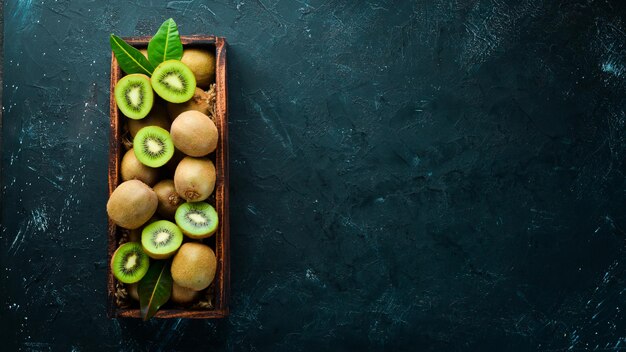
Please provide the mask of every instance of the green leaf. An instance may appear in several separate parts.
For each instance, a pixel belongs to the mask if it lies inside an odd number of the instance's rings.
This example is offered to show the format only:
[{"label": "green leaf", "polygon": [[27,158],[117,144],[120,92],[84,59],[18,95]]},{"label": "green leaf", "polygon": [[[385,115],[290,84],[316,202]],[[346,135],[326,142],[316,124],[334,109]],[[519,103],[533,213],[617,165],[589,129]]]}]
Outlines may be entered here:
[{"label": "green leaf", "polygon": [[148,57],[151,64],[155,67],[167,60],[181,60],[183,53],[183,47],[181,43],[177,26],[173,19],[170,18],[163,23],[148,45]]},{"label": "green leaf", "polygon": [[138,293],[140,301],[140,309],[143,320],[147,320],[154,316],[160,307],[168,301],[171,295],[173,282],[170,270],[170,261],[164,261],[152,261],[149,269],[138,285]]},{"label": "green leaf", "polygon": [[133,47],[115,35],[111,34],[110,41],[111,47],[120,66],[125,73],[129,74],[140,73],[150,76],[154,70],[153,66],[138,49]]}]

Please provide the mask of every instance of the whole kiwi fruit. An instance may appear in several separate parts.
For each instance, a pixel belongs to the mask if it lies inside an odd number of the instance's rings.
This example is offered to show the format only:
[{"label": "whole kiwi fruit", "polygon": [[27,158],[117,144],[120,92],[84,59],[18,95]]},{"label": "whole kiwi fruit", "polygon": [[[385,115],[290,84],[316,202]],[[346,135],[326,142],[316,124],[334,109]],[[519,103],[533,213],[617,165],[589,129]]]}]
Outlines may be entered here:
[{"label": "whole kiwi fruit", "polygon": [[156,211],[158,203],[158,199],[155,192],[146,184],[138,180],[130,180],[122,183],[113,191],[107,203],[107,212],[112,221],[121,227],[132,230],[138,228],[148,221],[153,216]]},{"label": "whole kiwi fruit", "polygon": [[215,187],[216,175],[216,170],[212,161],[206,158],[185,157],[181,160],[176,169],[174,176],[174,182],[176,191],[181,197],[190,202],[197,202],[207,199],[212,193]]},{"label": "whole kiwi fruit", "polygon": [[215,78],[215,69],[216,65],[215,54],[211,51],[195,48],[188,48],[184,50],[181,61],[189,67],[193,73],[196,79],[196,85],[202,88],[208,88]]},{"label": "whole kiwi fruit", "polygon": [[191,303],[197,299],[199,295],[199,292],[188,288],[183,287],[173,282],[171,295],[170,300],[176,303],[181,305],[185,305]]},{"label": "whole kiwi fruit", "polygon": [[206,115],[198,111],[190,110],[182,113],[175,119],[171,126],[170,135],[176,148],[189,156],[200,157],[204,156],[216,150],[218,139],[218,131],[214,122]]},{"label": "whole kiwi fruit", "polygon": [[162,180],[154,186],[154,190],[157,196],[159,203],[157,208],[157,212],[162,216],[167,219],[173,219],[177,209],[180,204],[183,203],[183,199],[179,196],[175,189],[174,182],[173,180]]},{"label": "whole kiwi fruit", "polygon": [[209,99],[210,95],[206,92],[200,88],[196,88],[194,95],[189,101],[182,103],[168,103],[167,109],[172,120],[176,119],[180,114],[186,111],[193,110],[198,111],[206,115],[210,115],[210,104]]},{"label": "whole kiwi fruit", "polygon": [[128,119],[128,128],[130,135],[134,138],[138,131],[142,128],[148,126],[158,126],[169,131],[171,123],[168,114],[167,110],[163,103],[155,103],[152,109],[148,115],[144,119],[136,120]]},{"label": "whole kiwi fruit", "polygon": [[211,248],[203,244],[195,242],[189,242],[182,245],[174,257],[171,266],[171,273],[174,282],[180,286],[197,291],[203,290],[209,286],[215,277],[217,262],[215,254]]},{"label": "whole kiwi fruit", "polygon": [[148,167],[139,161],[136,157],[134,150],[129,150],[124,155],[121,162],[121,176],[123,181],[126,181],[136,179],[141,181],[150,186],[154,185],[159,180],[159,171],[155,168]]}]

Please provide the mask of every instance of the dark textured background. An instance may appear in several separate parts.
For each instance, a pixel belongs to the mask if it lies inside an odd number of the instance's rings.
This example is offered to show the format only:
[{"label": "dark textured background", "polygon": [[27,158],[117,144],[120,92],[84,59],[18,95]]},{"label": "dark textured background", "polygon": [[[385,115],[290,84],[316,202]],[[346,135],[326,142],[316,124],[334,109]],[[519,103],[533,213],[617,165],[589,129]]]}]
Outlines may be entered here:
[{"label": "dark textured background", "polygon": [[[626,53],[624,1],[455,0],[443,1],[340,1],[334,0],[130,1],[8,0],[4,6],[4,76],[2,142],[2,229],[0,241],[0,312],[2,351],[180,350],[305,351],[344,350],[503,351],[626,350],[626,209],[625,159]],[[105,315],[106,189],[110,49],[107,35],[150,35],[171,15],[183,34],[204,33],[226,36],[229,42],[232,262],[231,317],[220,322],[179,320],[163,321],[108,320]]]}]

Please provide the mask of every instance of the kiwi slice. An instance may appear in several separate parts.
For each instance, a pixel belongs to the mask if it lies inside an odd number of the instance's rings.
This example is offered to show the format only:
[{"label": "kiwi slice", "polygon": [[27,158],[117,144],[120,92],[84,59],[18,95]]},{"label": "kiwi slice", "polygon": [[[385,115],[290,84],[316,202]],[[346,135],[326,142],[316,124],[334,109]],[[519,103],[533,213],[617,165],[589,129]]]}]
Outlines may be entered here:
[{"label": "kiwi slice", "polygon": [[194,95],[196,85],[196,81],[192,71],[183,62],[176,60],[167,60],[158,65],[152,74],[151,81],[152,87],[157,94],[166,101],[174,103],[182,103],[191,99]]},{"label": "kiwi slice", "polygon": [[191,238],[198,239],[209,237],[216,232],[219,222],[217,213],[213,206],[204,202],[188,202],[179,206],[175,215],[175,220],[177,224],[184,233]]},{"label": "kiwi slice", "polygon": [[154,97],[150,79],[146,75],[140,74],[133,74],[123,77],[116,85],[114,91],[115,100],[119,108],[124,115],[132,119],[141,119],[148,115],[153,105]]},{"label": "kiwi slice", "polygon": [[181,245],[183,240],[183,234],[176,224],[166,220],[160,220],[150,224],[143,229],[142,234],[141,241],[144,251],[151,257],[155,259],[164,259],[169,257],[175,253]]},{"label": "kiwi slice", "polygon": [[113,255],[111,261],[111,269],[115,277],[121,282],[129,284],[137,282],[141,280],[148,270],[149,266],[149,257],[143,250],[141,244],[134,242],[129,242],[120,246]]},{"label": "kiwi slice", "polygon": [[166,164],[174,154],[174,146],[170,135],[168,131],[158,126],[148,126],[139,130],[133,140],[133,149],[138,160],[145,165],[154,168],[159,167]]}]

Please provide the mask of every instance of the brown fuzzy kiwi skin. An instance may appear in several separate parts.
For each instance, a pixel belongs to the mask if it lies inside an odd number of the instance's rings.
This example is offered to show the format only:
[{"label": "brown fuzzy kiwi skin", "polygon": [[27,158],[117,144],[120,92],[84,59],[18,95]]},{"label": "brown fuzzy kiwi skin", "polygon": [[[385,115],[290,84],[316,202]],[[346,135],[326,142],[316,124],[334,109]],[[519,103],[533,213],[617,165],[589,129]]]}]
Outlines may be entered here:
[{"label": "brown fuzzy kiwi skin", "polygon": [[214,122],[206,115],[200,112],[192,110],[181,113],[172,124],[170,131],[171,138],[176,148],[189,156],[198,157],[204,156],[216,150],[218,139],[218,131]]},{"label": "brown fuzzy kiwi skin", "polygon": [[170,299],[171,301],[180,305],[187,305],[195,301],[199,297],[199,293],[198,291],[183,287],[173,282],[171,295]]},{"label": "brown fuzzy kiwi skin", "polygon": [[191,69],[196,79],[196,86],[207,89],[215,78],[215,68],[216,62],[215,57],[215,53],[210,51],[194,48],[188,48],[184,50],[181,61]]},{"label": "brown fuzzy kiwi skin", "polygon": [[167,109],[171,119],[174,120],[183,112],[193,110],[198,111],[206,115],[210,114],[209,94],[200,88],[196,87],[194,95],[190,100],[184,103],[167,103]]},{"label": "brown fuzzy kiwi skin", "polygon": [[162,180],[154,186],[154,190],[156,194],[159,201],[157,209],[158,214],[167,219],[174,219],[175,212],[180,204],[183,203],[183,199],[176,192],[173,180]]},{"label": "brown fuzzy kiwi skin", "polygon": [[130,180],[122,183],[113,191],[107,203],[107,213],[113,222],[122,227],[130,230],[139,228],[151,218],[156,211],[158,203],[158,199],[155,192],[146,184],[138,180]]},{"label": "brown fuzzy kiwi skin", "polygon": [[134,138],[136,134],[141,128],[149,126],[158,126],[166,130],[170,130],[171,122],[167,110],[164,105],[156,102],[148,116],[142,119],[136,120],[128,119],[128,128],[130,135]]},{"label": "brown fuzzy kiwi skin", "polygon": [[176,192],[183,198],[188,201],[193,202],[201,201],[206,199],[212,194],[215,187],[216,175],[216,170],[212,161],[206,158],[185,157],[181,160],[176,169],[174,176],[174,181]]},{"label": "brown fuzzy kiwi skin", "polygon": [[149,167],[140,162],[136,157],[134,150],[131,149],[126,152],[121,161],[120,170],[122,180],[125,181],[136,179],[141,181],[150,186],[154,185],[159,179],[159,169]]},{"label": "brown fuzzy kiwi skin", "polygon": [[175,283],[183,287],[197,291],[207,288],[213,282],[216,272],[217,262],[215,254],[211,248],[203,244],[195,242],[187,242],[182,245],[174,257],[171,266],[171,271],[172,277]]}]

